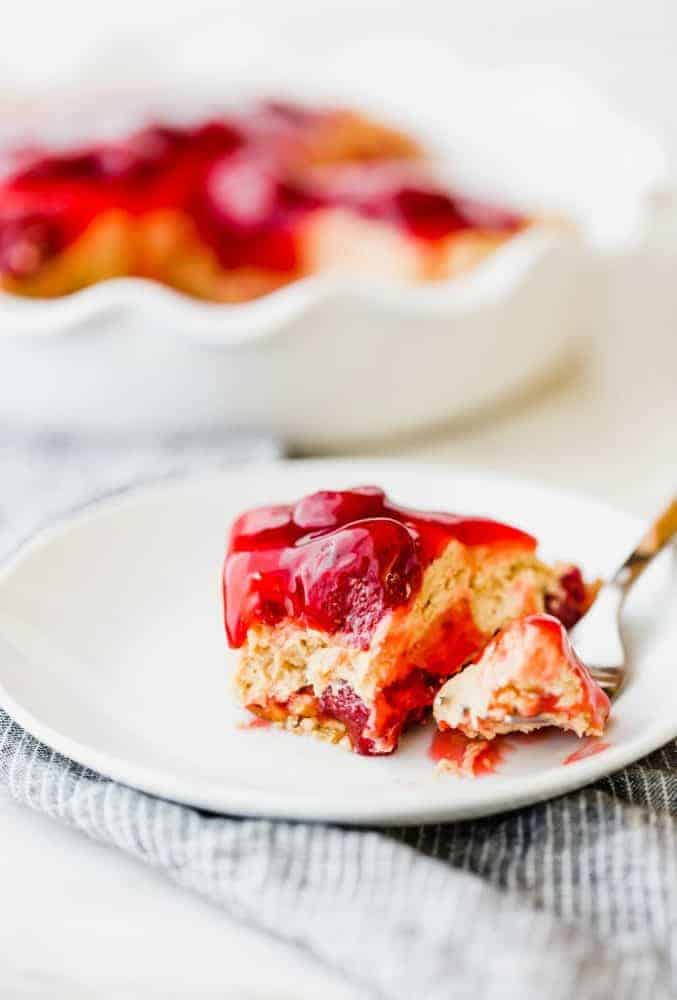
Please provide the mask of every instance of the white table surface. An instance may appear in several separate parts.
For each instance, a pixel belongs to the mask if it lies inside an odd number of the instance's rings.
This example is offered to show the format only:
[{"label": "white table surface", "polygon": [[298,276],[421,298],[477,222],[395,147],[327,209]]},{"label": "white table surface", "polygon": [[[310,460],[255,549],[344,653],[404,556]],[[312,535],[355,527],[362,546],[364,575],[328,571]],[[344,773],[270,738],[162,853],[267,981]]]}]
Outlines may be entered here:
[{"label": "white table surface", "polygon": [[[233,924],[222,913],[167,882],[160,874],[14,803],[0,791],[0,872],[5,918],[0,924],[0,980],[4,996],[90,998],[150,997],[231,998],[345,998],[351,993],[297,952]],[[618,266],[596,324],[596,345],[580,363],[490,414],[438,432],[372,448],[372,452],[466,463],[576,487],[640,513],[649,513],[677,484],[677,272],[669,239],[666,247]],[[510,5],[433,3],[416,4],[416,25],[453,34],[466,56],[482,61],[538,61],[572,67],[608,91],[620,106],[676,139],[677,119],[672,118],[677,71],[677,35],[672,0],[649,0],[640,6],[625,0],[601,0],[597,4],[513,0]],[[110,47],[129,53],[136,15],[148,35],[158,17],[159,5],[140,6],[123,1],[92,16],[82,1],[66,0],[51,11],[56,20],[36,37],[32,5],[16,6],[0,40],[0,82],[34,88],[65,81],[76,67],[113,59]],[[284,9],[287,37],[310,44],[330,29],[333,35],[378,30],[386,17],[391,27],[415,30],[410,17],[384,0],[363,4],[320,2],[310,7],[296,0],[282,6],[254,0],[250,10],[265,20]],[[177,2],[162,4],[164,26],[180,11],[189,34],[191,20]],[[66,26],[71,37],[55,45],[54,34]],[[215,4],[200,3],[200,12],[216,10]],[[233,14],[234,4],[223,3],[220,8]]]},{"label": "white table surface", "polygon": [[93,842],[53,821],[13,802],[3,789],[0,793],[0,873],[5,917],[0,923],[0,994],[13,1000],[48,997],[57,1000],[118,1000],[122,998],[190,998],[194,1000],[298,1000],[299,996],[344,1000],[351,994],[300,953],[230,922],[218,909],[168,882],[161,874],[111,848]]}]

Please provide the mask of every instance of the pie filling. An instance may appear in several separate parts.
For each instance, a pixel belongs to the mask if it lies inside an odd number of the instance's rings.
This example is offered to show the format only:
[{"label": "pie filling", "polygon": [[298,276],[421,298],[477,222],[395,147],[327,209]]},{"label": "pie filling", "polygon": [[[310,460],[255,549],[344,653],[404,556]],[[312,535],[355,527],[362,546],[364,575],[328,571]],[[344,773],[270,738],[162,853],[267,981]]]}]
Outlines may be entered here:
[{"label": "pie filling", "polygon": [[[215,299],[237,294],[244,298],[313,270],[337,264],[365,234],[398,233],[404,242],[391,244],[396,258],[407,244],[416,247],[414,277],[443,277],[451,241],[471,235],[468,251],[483,253],[524,226],[526,220],[492,206],[453,196],[432,179],[426,163],[412,139],[348,111],[322,111],[268,102],[237,114],[191,126],[154,124],[117,142],[60,152],[19,150],[0,185],[0,281],[12,290],[29,294],[59,294],[111,274],[143,274]],[[73,251],[57,275],[50,266],[69,250]],[[235,290],[222,279],[236,273],[245,282]],[[336,226],[336,219],[361,219],[359,228]]]},{"label": "pie filling", "polygon": [[437,695],[434,704],[434,715],[440,729],[460,730],[467,737],[489,739],[499,734],[520,731],[530,732],[534,727],[551,725],[574,731],[579,737],[602,735],[609,712],[609,699],[593,679],[572,648],[562,623],[551,615],[532,615],[506,624],[485,648],[480,657],[460,674],[445,683]]},{"label": "pie filling", "polygon": [[295,504],[261,508],[244,513],[234,524],[223,574],[225,619],[229,644],[241,651],[235,681],[241,702],[258,715],[303,730],[313,730],[332,741],[346,740],[358,753],[391,753],[406,725],[425,718],[442,683],[475,659],[499,628],[517,617],[547,611],[570,623],[583,613],[590,596],[577,569],[549,567],[536,557],[536,539],[520,530],[489,519],[418,511],[395,505],[375,486],[346,491],[314,493]]}]

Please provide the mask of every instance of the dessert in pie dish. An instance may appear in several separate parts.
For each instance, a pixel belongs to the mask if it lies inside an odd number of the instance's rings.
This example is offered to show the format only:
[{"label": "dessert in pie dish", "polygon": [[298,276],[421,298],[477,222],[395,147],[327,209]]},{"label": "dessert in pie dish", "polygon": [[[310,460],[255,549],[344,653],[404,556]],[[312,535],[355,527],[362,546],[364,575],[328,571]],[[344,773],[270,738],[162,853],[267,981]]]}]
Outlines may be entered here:
[{"label": "dessert in pie dish", "polygon": [[60,296],[112,277],[133,276],[149,278],[204,300],[235,303],[256,298],[298,278],[316,273],[339,272],[415,282],[449,278],[469,269],[528,224],[526,219],[491,205],[456,196],[434,178],[430,162],[413,138],[353,111],[312,108],[275,102],[262,102],[245,109],[190,125],[160,122],[112,142],[66,149],[26,148],[10,151],[0,177],[0,288],[14,294],[38,297]]},{"label": "dessert in pie dish", "polygon": [[[240,651],[234,683],[240,700],[252,713],[292,729],[309,732],[368,756],[395,751],[404,728],[429,716],[435,697],[438,722],[483,735],[500,730],[499,706],[509,715],[547,712],[555,725],[565,723],[576,731],[595,732],[601,729],[609,704],[568,648],[564,628],[575,624],[595,594],[573,565],[548,565],[538,557],[536,539],[521,530],[487,518],[416,510],[396,505],[376,486],[317,493],[293,503],[257,508],[242,514],[233,525],[223,572],[225,623],[229,644]],[[498,701],[471,701],[454,687],[470,672],[469,688],[496,681]]]},{"label": "dessert in pie dish", "polygon": [[579,737],[602,735],[609,714],[610,704],[607,696],[593,679],[572,648],[562,623],[552,616],[540,614],[518,619],[505,625],[485,648],[478,659],[443,685],[434,702],[434,715],[440,730],[457,729],[470,738],[491,739],[500,734],[518,731],[530,732],[535,726],[552,725],[575,732]]}]

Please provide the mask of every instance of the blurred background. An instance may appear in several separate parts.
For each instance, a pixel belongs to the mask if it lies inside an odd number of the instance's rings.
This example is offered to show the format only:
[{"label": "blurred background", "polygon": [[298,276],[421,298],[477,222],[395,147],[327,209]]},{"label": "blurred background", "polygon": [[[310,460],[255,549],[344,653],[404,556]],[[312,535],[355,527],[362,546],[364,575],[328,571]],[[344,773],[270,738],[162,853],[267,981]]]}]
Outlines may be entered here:
[{"label": "blurred background", "polygon": [[[388,101],[389,77],[375,63],[371,77],[364,53],[373,42],[414,54],[397,84],[415,96],[421,79],[431,82],[431,66],[421,54],[432,41],[441,55],[433,74],[443,95],[442,113],[471,120],[476,92],[460,92],[445,74],[457,61],[485,81],[483,100],[500,97],[497,70],[522,74],[521,101],[552,102],[554,118],[565,121],[578,155],[576,183],[584,187],[586,168],[593,177],[604,136],[590,144],[590,121],[584,121],[592,97],[628,128],[613,135],[616,161],[626,170],[647,155],[664,159],[666,181],[659,184],[633,244],[594,260],[594,293],[586,309],[586,346],[544,377],[491,410],[457,417],[451,426],[359,444],[364,451],[461,461],[577,486],[643,511],[672,488],[677,450],[677,349],[674,278],[677,242],[671,178],[676,180],[677,120],[673,102],[677,77],[677,10],[671,0],[648,0],[640,6],[628,0],[566,0],[457,3],[428,0],[410,3],[308,0],[179,3],[172,0],[142,4],[127,0],[96,7],[73,0],[35,12],[29,5],[14,4],[4,19],[0,45],[0,94],[8,107],[55,105],[121,87],[158,86],[170,94],[202,90],[227,97],[246,86],[271,92],[297,82],[300,69],[320,80],[325,66],[339,66],[345,82]],[[526,156],[539,155],[537,134]],[[511,161],[519,161],[520,151],[510,150]],[[360,72],[352,81],[352,59]]]},{"label": "blurred background", "polygon": [[0,49],[0,82],[6,92],[16,88],[34,94],[67,84],[83,85],[87,81],[123,73],[127,77],[161,74],[170,85],[187,77],[207,83],[249,72],[254,77],[271,74],[271,53],[321,54],[336,45],[391,33],[446,40],[458,56],[480,65],[533,64],[571,69],[611,96],[622,110],[677,139],[673,108],[677,11],[670,0],[648,0],[640,6],[630,0],[598,0],[593,5],[582,0],[513,0],[509,4],[480,0],[472,4],[421,0],[414,5],[386,0],[314,0],[288,0],[284,3],[266,0],[179,3],[175,0],[139,4],[129,0],[94,7],[79,0],[68,0],[40,11],[40,27],[36,30],[34,8],[15,3],[4,21]]}]

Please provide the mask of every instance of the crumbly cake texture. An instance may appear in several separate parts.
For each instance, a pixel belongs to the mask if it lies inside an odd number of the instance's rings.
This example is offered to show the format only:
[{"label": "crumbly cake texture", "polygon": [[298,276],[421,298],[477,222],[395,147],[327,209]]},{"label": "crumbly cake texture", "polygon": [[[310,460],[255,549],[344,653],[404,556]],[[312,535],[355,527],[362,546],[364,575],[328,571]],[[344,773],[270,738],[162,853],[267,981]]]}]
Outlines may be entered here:
[{"label": "crumbly cake texture", "polygon": [[486,647],[480,657],[459,674],[445,683],[435,698],[434,715],[440,730],[459,730],[467,737],[489,740],[500,734],[522,731],[529,732],[534,728],[533,719],[537,716],[543,719],[540,725],[558,727],[575,732],[579,736],[602,736],[611,706],[608,698],[576,655],[560,622],[549,615],[531,615],[505,625]]},{"label": "crumbly cake texture", "polygon": [[[251,512],[237,523],[225,569],[225,608],[230,642],[240,650],[234,681],[239,700],[253,713],[299,731],[315,733],[365,754],[381,754],[393,751],[405,726],[425,718],[443,682],[473,660],[497,631],[509,621],[556,607],[572,620],[582,612],[588,592],[572,567],[550,567],[537,558],[532,537],[494,522],[455,519],[450,515],[426,515],[391,506],[379,490],[307,497],[299,505]],[[306,536],[294,520],[294,510],[316,508]],[[385,600],[381,584],[398,576],[395,600]],[[365,499],[368,516],[357,517],[360,499]],[[401,586],[403,574],[412,584]],[[339,502],[349,509],[336,512]]]},{"label": "crumbly cake texture", "polygon": [[21,154],[0,180],[0,289],[18,295],[49,298],[76,291],[100,280],[129,275],[149,278],[203,300],[231,303],[253,300],[305,275],[332,272],[412,282],[446,279],[468,271],[528,223],[502,210],[454,197],[433,180],[423,152],[414,140],[398,130],[349,110],[318,110],[265,101],[230,117],[181,127],[156,124],[114,143],[58,152],[46,150]]}]

